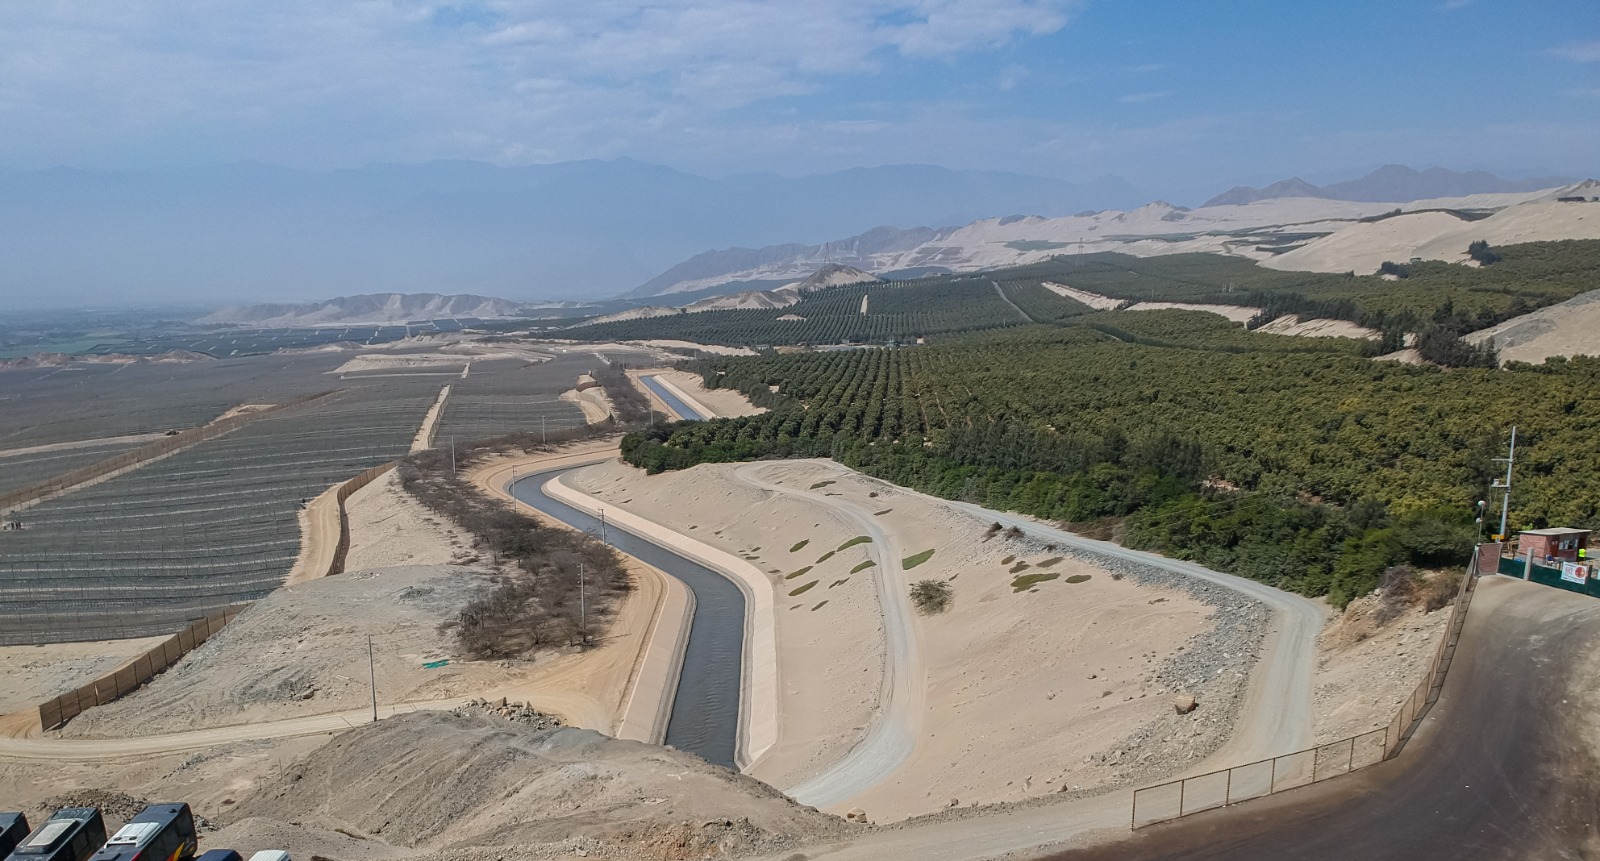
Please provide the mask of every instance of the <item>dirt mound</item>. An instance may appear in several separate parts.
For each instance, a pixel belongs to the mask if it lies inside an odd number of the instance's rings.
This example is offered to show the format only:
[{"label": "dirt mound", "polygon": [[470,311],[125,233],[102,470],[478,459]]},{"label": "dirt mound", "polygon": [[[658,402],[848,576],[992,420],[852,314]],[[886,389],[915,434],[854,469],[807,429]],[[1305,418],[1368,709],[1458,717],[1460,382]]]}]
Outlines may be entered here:
[{"label": "dirt mound", "polygon": [[[467,853],[492,847],[511,848],[538,855],[559,848],[568,856],[579,850],[594,858],[714,858],[750,851],[779,849],[796,841],[836,835],[847,827],[838,819],[798,805],[759,782],[678,751],[613,739],[588,730],[537,728],[491,716],[418,712],[353,729],[286,769],[279,779],[265,784],[230,813],[230,823],[254,819],[291,823],[310,832],[334,831],[379,844]],[[289,847],[296,853],[318,851],[317,846]]]}]

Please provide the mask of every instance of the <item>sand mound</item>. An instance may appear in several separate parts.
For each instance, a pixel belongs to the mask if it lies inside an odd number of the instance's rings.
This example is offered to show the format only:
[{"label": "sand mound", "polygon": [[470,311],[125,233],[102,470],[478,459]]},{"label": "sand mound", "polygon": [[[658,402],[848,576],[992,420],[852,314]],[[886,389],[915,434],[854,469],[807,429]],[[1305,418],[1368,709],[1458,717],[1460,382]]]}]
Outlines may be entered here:
[{"label": "sand mound", "polygon": [[356,835],[392,846],[435,848],[506,847],[581,850],[590,857],[712,858],[778,848],[801,839],[831,836],[845,829],[840,820],[797,805],[765,785],[685,753],[615,739],[581,729],[533,729],[491,717],[422,712],[403,715],[344,733],[241,801],[229,820],[264,819]]},{"label": "sand mound", "polygon": [[1581,294],[1562,303],[1517,317],[1491,328],[1470,334],[1464,339],[1475,344],[1492,339],[1502,361],[1516,361],[1539,363],[1553,356],[1600,355],[1600,289]]}]

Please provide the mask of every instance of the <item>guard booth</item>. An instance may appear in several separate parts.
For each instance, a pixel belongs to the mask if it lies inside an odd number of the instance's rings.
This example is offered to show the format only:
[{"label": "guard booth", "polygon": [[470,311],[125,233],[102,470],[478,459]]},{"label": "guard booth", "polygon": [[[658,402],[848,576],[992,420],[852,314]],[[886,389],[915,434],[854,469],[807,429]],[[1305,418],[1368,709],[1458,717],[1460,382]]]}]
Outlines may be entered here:
[{"label": "guard booth", "polygon": [[1520,533],[1514,557],[1500,559],[1499,570],[1502,574],[1600,598],[1600,580],[1588,552],[1589,530],[1562,527],[1524,531]]}]

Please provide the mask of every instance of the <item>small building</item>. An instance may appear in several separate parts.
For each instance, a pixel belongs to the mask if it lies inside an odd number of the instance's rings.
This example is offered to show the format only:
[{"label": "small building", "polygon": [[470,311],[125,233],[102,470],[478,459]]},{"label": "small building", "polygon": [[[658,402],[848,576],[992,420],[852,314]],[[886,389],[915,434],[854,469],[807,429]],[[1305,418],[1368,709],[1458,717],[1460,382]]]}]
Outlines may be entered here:
[{"label": "small building", "polygon": [[1578,562],[1581,551],[1586,551],[1591,530],[1562,527],[1524,531],[1520,533],[1517,551],[1518,557],[1528,557],[1539,563],[1564,562]]}]

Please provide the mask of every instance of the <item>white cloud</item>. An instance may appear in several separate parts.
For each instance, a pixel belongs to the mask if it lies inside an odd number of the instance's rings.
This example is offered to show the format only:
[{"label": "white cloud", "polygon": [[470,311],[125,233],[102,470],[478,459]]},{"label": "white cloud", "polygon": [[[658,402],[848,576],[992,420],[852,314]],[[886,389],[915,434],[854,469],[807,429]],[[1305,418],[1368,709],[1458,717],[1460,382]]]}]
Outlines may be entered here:
[{"label": "white cloud", "polygon": [[0,137],[0,163],[111,159],[181,147],[217,149],[206,161],[249,158],[296,163],[337,163],[441,157],[496,158],[506,152],[549,152],[564,158],[617,155],[646,128],[706,127],[729,110],[814,91],[833,82],[928,58],[948,58],[1058,31],[1081,0],[668,0],[648,6],[611,0],[572,3],[553,0],[370,0],[337,4],[290,0],[261,3],[61,0],[46,4],[0,4],[0,126],[29,133]]},{"label": "white cloud", "polygon": [[1152,92],[1143,92],[1130,94],[1122,96],[1119,100],[1122,104],[1136,104],[1163,99],[1173,95],[1173,91],[1156,91]]},{"label": "white cloud", "polygon": [[1558,57],[1580,63],[1600,62],[1600,40],[1595,41],[1570,43],[1550,49],[1549,53]]},{"label": "white cloud", "polygon": [[1014,89],[1028,77],[1030,73],[1027,68],[1019,64],[1010,64],[1001,70],[997,84],[998,89],[1005,93]]}]

